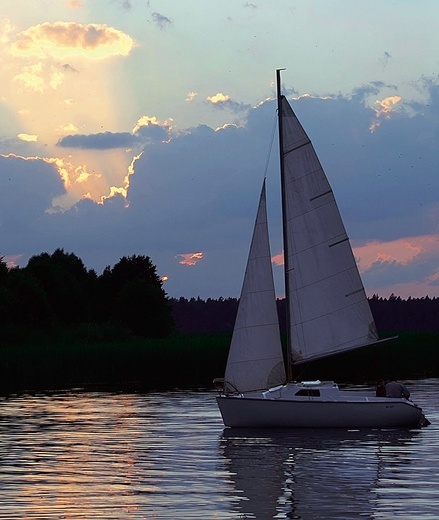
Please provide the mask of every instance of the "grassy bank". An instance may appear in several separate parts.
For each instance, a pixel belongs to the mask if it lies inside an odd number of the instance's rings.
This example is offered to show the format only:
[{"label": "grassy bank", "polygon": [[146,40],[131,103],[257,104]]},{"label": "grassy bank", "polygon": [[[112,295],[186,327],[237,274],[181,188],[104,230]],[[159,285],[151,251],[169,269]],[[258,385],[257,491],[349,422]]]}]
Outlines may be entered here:
[{"label": "grassy bank", "polygon": [[[23,344],[5,344],[0,347],[0,390],[1,394],[29,391],[50,390],[82,387],[109,390],[137,389],[142,390],[164,390],[178,388],[211,388],[213,378],[223,376],[231,334],[192,335],[176,335],[165,339],[104,341],[95,338],[80,341],[68,336],[50,340],[45,337],[35,337]],[[365,383],[394,374],[401,379],[439,377],[439,333],[401,333],[397,340],[297,367],[294,379],[333,379],[339,382]]]},{"label": "grassy bank", "polygon": [[67,341],[40,342],[10,346],[1,346],[0,351],[0,393],[20,392],[32,390],[47,390],[83,387],[114,390],[131,388],[144,390],[211,387],[213,378],[223,376],[230,339],[230,335],[215,334],[217,335],[179,335],[161,339],[102,342],[83,342],[79,343]]},{"label": "grassy bank", "polygon": [[371,383],[379,379],[387,379],[393,376],[399,379],[416,379],[432,377],[439,377],[439,332],[401,332],[396,339],[331,357],[311,363],[306,367],[299,366],[294,379],[314,379],[314,378],[335,380],[341,382],[362,383],[367,382]]}]

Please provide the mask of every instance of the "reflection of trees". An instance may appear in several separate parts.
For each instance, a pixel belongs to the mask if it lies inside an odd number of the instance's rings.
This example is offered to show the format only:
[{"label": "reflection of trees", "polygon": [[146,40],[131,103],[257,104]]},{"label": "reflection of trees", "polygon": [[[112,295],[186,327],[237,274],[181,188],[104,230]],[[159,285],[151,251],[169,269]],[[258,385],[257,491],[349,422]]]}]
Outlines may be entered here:
[{"label": "reflection of trees", "polygon": [[224,457],[237,494],[240,498],[236,505],[236,511],[248,518],[271,518],[275,517],[300,519],[319,518],[349,519],[361,515],[368,517],[374,511],[376,498],[375,491],[383,463],[381,452],[382,447],[400,455],[396,460],[403,466],[410,466],[411,460],[402,455],[416,433],[407,431],[377,431],[363,432],[306,430],[293,432],[262,430],[250,432],[225,429],[220,442],[220,451]]}]

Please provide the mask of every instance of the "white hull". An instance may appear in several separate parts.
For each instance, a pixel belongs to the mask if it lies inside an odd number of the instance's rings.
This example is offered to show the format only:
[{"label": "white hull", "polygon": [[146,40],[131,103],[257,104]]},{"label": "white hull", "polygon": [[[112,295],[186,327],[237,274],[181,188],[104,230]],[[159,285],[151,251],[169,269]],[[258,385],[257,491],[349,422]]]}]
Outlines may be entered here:
[{"label": "white hull", "polygon": [[346,428],[350,429],[363,428],[411,428],[420,427],[424,420],[423,410],[410,401],[402,398],[382,398],[374,397],[372,393],[348,392],[340,391],[336,385],[330,386],[313,386],[321,389],[321,397],[302,396],[298,397],[294,395],[301,388],[307,388],[299,384],[292,384],[275,389],[273,392],[261,392],[244,395],[222,395],[216,398],[225,426],[229,427],[250,428]]}]

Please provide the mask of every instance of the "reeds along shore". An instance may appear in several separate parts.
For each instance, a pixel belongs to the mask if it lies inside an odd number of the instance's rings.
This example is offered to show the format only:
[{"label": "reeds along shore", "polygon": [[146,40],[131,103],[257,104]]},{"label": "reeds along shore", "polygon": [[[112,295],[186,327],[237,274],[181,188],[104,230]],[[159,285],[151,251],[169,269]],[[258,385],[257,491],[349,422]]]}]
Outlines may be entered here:
[{"label": "reeds along shore", "polygon": [[[47,391],[77,388],[92,390],[128,391],[142,391],[182,389],[209,389],[213,387],[212,380],[223,375],[230,341],[231,333],[217,334],[182,334],[160,339],[104,340],[79,340],[66,336],[50,342],[44,337],[35,337],[22,344],[0,344],[0,394],[5,395],[12,393]],[[322,379],[334,380],[340,383],[372,383],[381,378],[385,379],[393,374],[403,380],[433,377],[439,377],[439,332],[403,332],[396,340],[296,367],[292,376],[297,380]]]}]

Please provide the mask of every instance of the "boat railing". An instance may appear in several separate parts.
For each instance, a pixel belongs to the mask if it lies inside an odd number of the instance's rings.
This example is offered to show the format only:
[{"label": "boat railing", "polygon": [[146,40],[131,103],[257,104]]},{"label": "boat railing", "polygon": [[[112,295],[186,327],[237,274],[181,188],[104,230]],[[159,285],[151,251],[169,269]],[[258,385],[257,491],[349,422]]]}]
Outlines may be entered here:
[{"label": "boat railing", "polygon": [[[216,378],[212,381],[215,385],[216,389],[220,395],[223,394],[223,395],[234,394],[242,395],[242,392],[241,392],[231,383],[223,378]],[[233,390],[229,390],[230,387]]]}]

